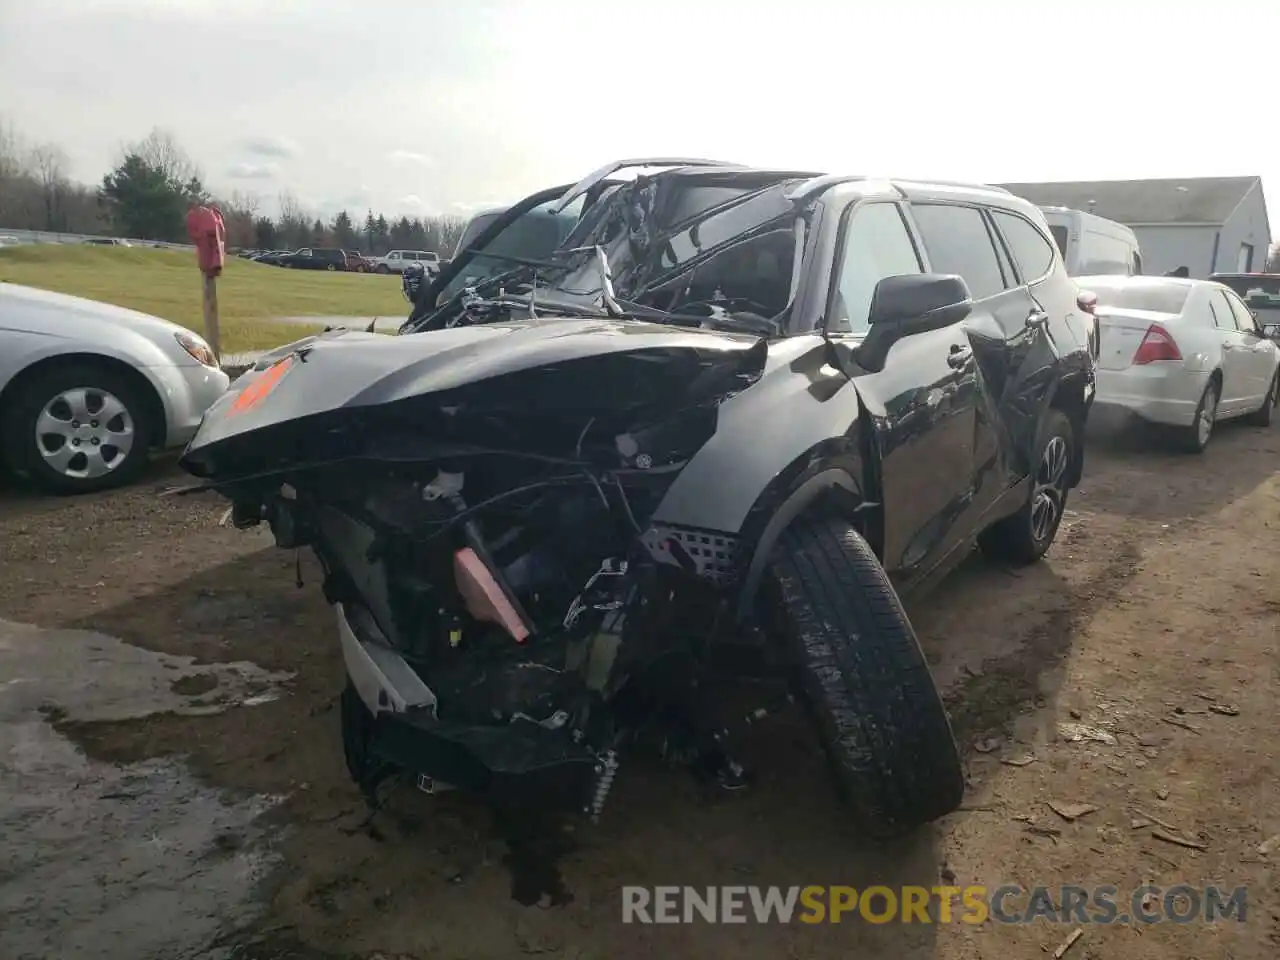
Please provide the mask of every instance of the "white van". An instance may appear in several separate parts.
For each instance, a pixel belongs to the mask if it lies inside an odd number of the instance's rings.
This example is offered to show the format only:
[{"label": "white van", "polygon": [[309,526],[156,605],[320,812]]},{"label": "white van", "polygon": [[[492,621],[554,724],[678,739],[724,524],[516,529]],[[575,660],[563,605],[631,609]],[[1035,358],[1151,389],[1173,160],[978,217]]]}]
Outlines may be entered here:
[{"label": "white van", "polygon": [[1041,207],[1054,238],[1062,254],[1069,276],[1121,275],[1126,276],[1142,275],[1143,271],[1139,243],[1132,229],[1122,224],[1083,211],[1062,207]]}]

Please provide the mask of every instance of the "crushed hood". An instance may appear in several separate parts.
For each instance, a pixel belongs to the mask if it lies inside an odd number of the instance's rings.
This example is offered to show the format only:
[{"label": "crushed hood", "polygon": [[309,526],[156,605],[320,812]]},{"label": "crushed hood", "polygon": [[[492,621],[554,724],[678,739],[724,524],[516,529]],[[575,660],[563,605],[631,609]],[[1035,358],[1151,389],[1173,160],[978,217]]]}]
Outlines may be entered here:
[{"label": "crushed hood", "polygon": [[230,459],[242,464],[280,461],[289,442],[305,434],[342,428],[353,432],[344,453],[359,456],[359,445],[378,435],[377,425],[392,423],[425,433],[437,412],[463,409],[501,420],[585,421],[594,418],[622,423],[721,400],[746,387],[759,376],[767,358],[767,342],[753,335],[699,330],[629,320],[553,318],[459,327],[404,337],[353,331],[336,331],[294,344],[276,367],[256,368],[207,411],[199,430],[183,454],[182,467],[198,476],[216,480]]}]

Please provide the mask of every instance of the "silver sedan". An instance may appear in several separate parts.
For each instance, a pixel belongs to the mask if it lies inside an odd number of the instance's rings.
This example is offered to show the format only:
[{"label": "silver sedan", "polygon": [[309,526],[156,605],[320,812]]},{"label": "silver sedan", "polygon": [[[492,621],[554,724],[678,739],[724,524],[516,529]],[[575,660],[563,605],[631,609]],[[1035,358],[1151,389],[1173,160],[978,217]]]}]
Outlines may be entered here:
[{"label": "silver sedan", "polygon": [[183,446],[195,433],[207,408],[228,389],[229,381],[205,340],[184,328],[154,316],[98,302],[9,283],[0,283],[0,454],[8,466],[51,493],[80,493],[120,486],[135,478],[145,465],[151,449]]},{"label": "silver sedan", "polygon": [[1261,425],[1270,425],[1280,394],[1280,349],[1238,295],[1224,285],[1210,281],[1157,277],[1096,276],[1076,278],[1080,289],[1096,295],[1094,310],[1099,337],[1096,404],[1123,408],[1148,421],[1176,428],[1183,447],[1193,452],[1204,451],[1217,421],[1244,416]]}]

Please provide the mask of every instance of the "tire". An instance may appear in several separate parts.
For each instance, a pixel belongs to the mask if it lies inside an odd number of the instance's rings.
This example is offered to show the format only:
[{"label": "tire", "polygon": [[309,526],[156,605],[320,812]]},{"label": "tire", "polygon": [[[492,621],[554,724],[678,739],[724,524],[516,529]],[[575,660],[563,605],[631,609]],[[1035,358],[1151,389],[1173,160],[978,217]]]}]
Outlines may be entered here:
[{"label": "tire", "polygon": [[1218,380],[1211,378],[1200,398],[1192,425],[1178,429],[1175,433],[1175,444],[1186,453],[1203,454],[1211,439],[1216,420],[1217,409],[1222,389]]},{"label": "tire", "polygon": [[383,264],[379,264],[376,269],[377,273],[385,275],[391,273],[390,269],[387,265]]},{"label": "tire", "polygon": [[[116,488],[134,481],[146,467],[153,427],[150,409],[132,380],[109,368],[83,363],[52,368],[22,385],[3,431],[6,460],[44,492],[60,494],[81,494]],[[68,459],[56,454],[73,444],[84,449]],[[52,428],[38,440],[37,431],[41,422]],[[104,421],[98,415],[107,409],[120,411]]]},{"label": "tire", "polygon": [[1071,422],[1063,412],[1050,408],[1041,429],[1033,461],[1035,468],[1027,500],[1017,512],[996,522],[979,536],[979,546],[989,559],[1015,566],[1029,565],[1041,559],[1051,546],[1059,529],[1069,493],[1066,480],[1072,458],[1076,452],[1076,440]]},{"label": "tire", "polygon": [[837,788],[859,830],[875,839],[891,839],[955,811],[964,796],[964,776],[948,717],[912,628],[895,592],[871,548],[846,520],[799,520],[784,534],[770,565],[777,609],[765,612],[783,636],[798,671],[797,682],[828,758]]},{"label": "tire", "polygon": [[1247,417],[1247,421],[1255,426],[1269,427],[1272,423],[1277,405],[1280,401],[1280,370],[1279,369],[1273,378],[1261,408]]},{"label": "tire", "polygon": [[328,264],[326,268],[327,270],[331,272],[336,271],[337,267],[333,264]]}]

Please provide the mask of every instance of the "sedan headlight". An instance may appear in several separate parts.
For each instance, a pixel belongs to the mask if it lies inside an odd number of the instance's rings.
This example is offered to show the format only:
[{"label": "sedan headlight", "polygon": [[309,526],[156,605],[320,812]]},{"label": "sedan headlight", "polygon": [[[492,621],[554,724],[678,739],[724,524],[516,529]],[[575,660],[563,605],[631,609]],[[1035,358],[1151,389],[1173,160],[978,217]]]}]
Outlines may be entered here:
[{"label": "sedan headlight", "polygon": [[174,333],[175,338],[184,351],[201,364],[212,367],[218,367],[217,360],[211,347],[200,337],[190,332],[183,331]]}]

